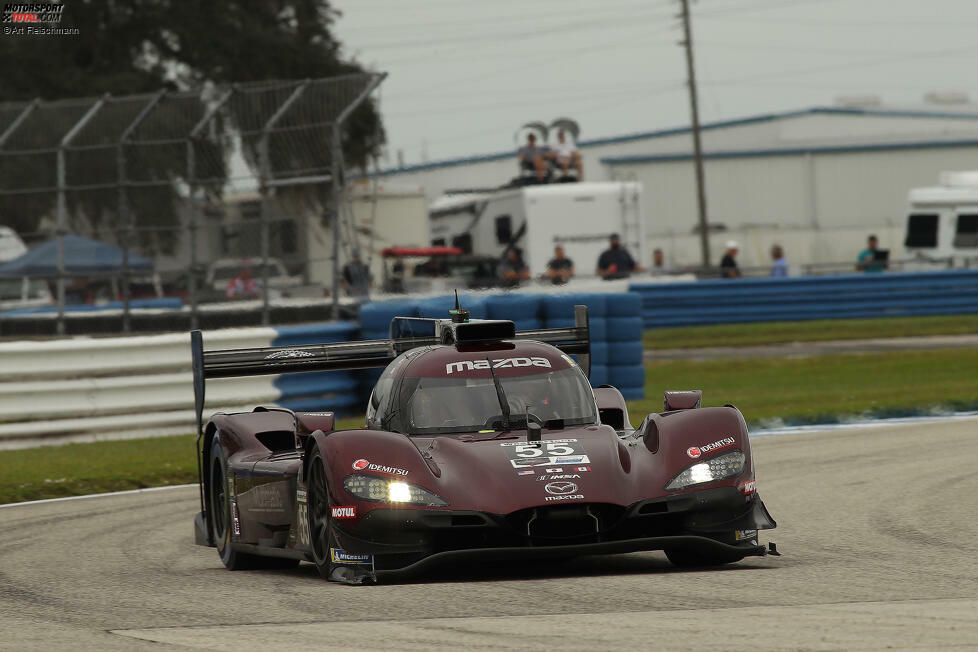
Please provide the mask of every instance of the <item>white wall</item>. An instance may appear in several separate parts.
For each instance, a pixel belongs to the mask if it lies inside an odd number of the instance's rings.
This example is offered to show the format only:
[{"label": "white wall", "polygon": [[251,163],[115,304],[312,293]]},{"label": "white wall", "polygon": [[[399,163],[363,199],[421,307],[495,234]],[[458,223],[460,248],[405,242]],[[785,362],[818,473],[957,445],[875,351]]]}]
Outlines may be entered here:
[{"label": "white wall", "polygon": [[[793,243],[794,255],[788,257],[802,263],[842,262],[851,259],[864,247],[867,234],[875,233],[894,259],[904,258],[903,239],[907,207],[907,194],[911,187],[934,185],[941,170],[978,168],[978,146],[963,147],[712,159],[705,160],[708,215],[711,223],[725,223],[728,234],[714,234],[713,259],[718,263],[725,240],[752,237]],[[699,262],[698,240],[692,233],[697,220],[694,168],[691,160],[611,165],[615,175],[643,182],[646,230],[650,250],[663,240],[676,243],[673,262],[682,266]],[[741,265],[767,265],[767,244],[755,255],[742,250]]]}]

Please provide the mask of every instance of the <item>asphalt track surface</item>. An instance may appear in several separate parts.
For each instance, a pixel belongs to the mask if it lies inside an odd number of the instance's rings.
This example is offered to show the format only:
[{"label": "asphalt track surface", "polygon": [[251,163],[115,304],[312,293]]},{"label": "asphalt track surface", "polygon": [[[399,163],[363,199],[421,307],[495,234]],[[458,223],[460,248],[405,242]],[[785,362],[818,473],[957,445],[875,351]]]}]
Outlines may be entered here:
[{"label": "asphalt track surface", "polygon": [[284,649],[632,649],[697,650],[978,649],[978,472],[978,419],[760,438],[754,441],[759,491],[781,527],[769,535],[785,556],[751,559],[718,570],[676,570],[658,553],[585,558],[559,563],[443,570],[420,583],[351,588],[322,581],[309,564],[290,571],[226,572],[214,550],[191,545],[191,518],[197,507],[195,489],[183,489],[0,508],[0,649],[253,650]]}]

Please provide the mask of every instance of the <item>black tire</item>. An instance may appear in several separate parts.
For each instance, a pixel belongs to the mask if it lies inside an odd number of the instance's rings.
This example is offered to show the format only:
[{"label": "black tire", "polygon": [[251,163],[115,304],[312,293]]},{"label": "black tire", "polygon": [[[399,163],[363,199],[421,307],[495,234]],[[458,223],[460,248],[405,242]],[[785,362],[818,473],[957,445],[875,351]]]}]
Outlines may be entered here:
[{"label": "black tire", "polygon": [[329,579],[330,573],[330,548],[335,546],[330,526],[330,510],[329,495],[325,475],[325,468],[321,451],[316,447],[313,451],[308,467],[308,474],[307,491],[310,544],[313,560],[320,575],[324,578]]},{"label": "black tire", "polygon": [[672,564],[680,568],[713,567],[737,562],[743,559],[745,555],[738,553],[731,552],[705,553],[683,549],[668,549],[664,551],[667,557]]},{"label": "black tire", "polygon": [[209,520],[213,538],[222,562],[229,570],[271,569],[292,568],[299,564],[299,560],[286,558],[268,557],[239,552],[233,549],[230,541],[232,520],[230,498],[227,491],[227,458],[219,439],[215,436],[211,450],[211,469],[209,491]]}]

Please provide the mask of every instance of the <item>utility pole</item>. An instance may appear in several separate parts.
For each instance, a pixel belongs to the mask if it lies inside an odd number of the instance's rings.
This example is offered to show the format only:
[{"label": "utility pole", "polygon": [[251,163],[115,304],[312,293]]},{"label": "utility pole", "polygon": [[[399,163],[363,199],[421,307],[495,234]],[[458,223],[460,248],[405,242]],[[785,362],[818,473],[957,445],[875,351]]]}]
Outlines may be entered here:
[{"label": "utility pole", "polygon": [[684,40],[680,42],[685,48],[688,76],[688,81],[694,154],[694,162],[696,178],[698,211],[698,220],[701,244],[702,266],[704,270],[710,266],[710,252],[704,176],[697,94],[697,88],[693,55],[693,47],[689,7],[689,0],[680,0],[682,7],[682,13]]}]

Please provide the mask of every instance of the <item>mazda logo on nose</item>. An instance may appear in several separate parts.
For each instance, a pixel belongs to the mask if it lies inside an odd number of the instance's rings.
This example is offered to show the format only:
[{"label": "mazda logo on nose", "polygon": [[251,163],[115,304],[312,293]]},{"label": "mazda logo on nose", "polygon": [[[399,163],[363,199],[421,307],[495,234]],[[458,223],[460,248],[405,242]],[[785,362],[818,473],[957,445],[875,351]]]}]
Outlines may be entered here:
[{"label": "mazda logo on nose", "polygon": [[578,488],[576,484],[571,482],[551,482],[545,485],[545,489],[548,493],[556,495],[563,495],[572,494],[578,491]]}]

